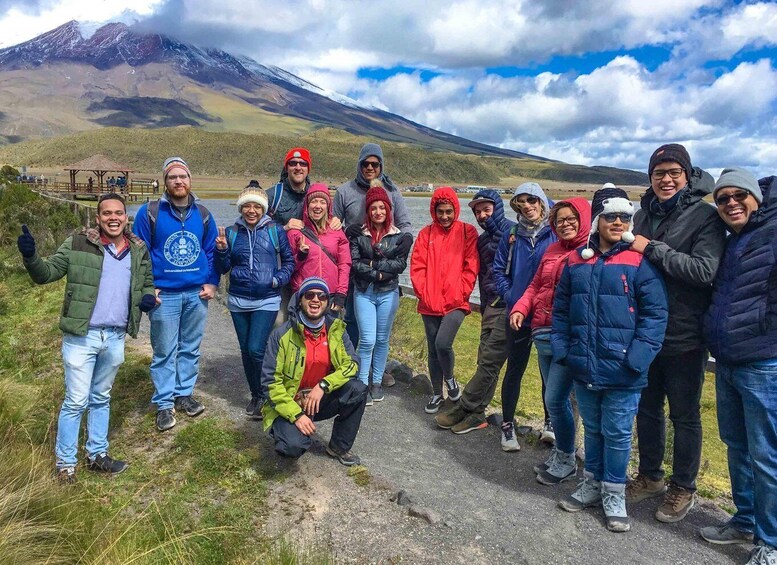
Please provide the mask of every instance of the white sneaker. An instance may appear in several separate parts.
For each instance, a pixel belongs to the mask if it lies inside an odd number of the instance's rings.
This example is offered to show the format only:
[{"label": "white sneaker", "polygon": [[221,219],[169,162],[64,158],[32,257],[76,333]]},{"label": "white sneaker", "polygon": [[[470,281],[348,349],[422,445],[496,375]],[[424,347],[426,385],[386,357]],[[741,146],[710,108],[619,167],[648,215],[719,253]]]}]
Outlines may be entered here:
[{"label": "white sneaker", "polygon": [[501,426],[502,435],[501,438],[501,446],[503,451],[508,452],[520,451],[520,446],[516,438],[513,422],[503,422]]},{"label": "white sneaker", "polygon": [[555,434],[551,422],[547,421],[544,425],[543,430],[540,437],[540,441],[547,444],[554,445],[555,443]]}]

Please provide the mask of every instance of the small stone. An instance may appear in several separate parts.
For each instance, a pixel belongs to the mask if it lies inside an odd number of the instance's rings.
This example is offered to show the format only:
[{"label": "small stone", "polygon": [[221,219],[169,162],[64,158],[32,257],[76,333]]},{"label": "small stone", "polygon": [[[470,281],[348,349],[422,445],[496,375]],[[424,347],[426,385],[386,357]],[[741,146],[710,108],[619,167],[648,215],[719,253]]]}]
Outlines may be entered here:
[{"label": "small stone", "polygon": [[420,374],[413,376],[410,382],[410,388],[411,392],[422,395],[429,395],[433,394],[433,388],[431,383],[427,375],[423,374]]},{"label": "small stone", "polygon": [[411,383],[413,376],[413,370],[407,365],[394,360],[392,360],[387,365],[386,371],[392,375],[396,381],[407,384]]},{"label": "small stone", "polygon": [[396,381],[394,377],[391,373],[387,372],[384,372],[382,379],[382,386],[387,387],[391,387],[395,385]]},{"label": "small stone", "polygon": [[422,507],[416,506],[410,506],[408,509],[408,515],[426,520],[429,524],[434,525],[440,522],[441,518],[438,513],[430,509]]},{"label": "small stone", "polygon": [[398,505],[403,506],[409,506],[412,502],[411,497],[404,490],[400,490],[395,494],[395,498],[394,500]]}]

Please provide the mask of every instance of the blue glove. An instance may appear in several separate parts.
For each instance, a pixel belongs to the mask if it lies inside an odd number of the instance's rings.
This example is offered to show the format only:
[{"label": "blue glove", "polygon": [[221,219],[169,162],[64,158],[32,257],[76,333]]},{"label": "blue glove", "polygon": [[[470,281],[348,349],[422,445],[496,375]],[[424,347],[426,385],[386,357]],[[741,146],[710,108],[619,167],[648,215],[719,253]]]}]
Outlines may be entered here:
[{"label": "blue glove", "polygon": [[20,252],[24,258],[32,258],[36,252],[36,246],[35,241],[26,224],[21,227],[22,231],[22,235],[19,236],[17,240],[17,245]]},{"label": "blue glove", "polygon": [[157,304],[155,295],[151,294],[143,295],[139,304],[139,309],[143,312],[147,313],[154,308]]}]

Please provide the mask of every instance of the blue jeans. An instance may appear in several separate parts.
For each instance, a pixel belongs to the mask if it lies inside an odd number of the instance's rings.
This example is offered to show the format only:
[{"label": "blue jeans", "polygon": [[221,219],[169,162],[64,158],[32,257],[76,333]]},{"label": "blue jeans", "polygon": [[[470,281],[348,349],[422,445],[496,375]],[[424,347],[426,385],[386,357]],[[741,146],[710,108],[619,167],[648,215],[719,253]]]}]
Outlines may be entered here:
[{"label": "blue jeans", "polygon": [[377,385],[381,384],[388,357],[389,347],[389,340],[396,312],[399,305],[399,290],[395,289],[391,291],[375,292],[374,287],[372,283],[364,292],[354,290],[354,304],[356,317],[358,322],[359,338],[358,344],[359,372],[358,377],[361,382],[367,384],[371,365],[372,365],[372,382]]},{"label": "blue jeans", "polygon": [[550,342],[550,333],[535,336],[533,340],[537,351],[539,368],[545,385],[545,402],[555,434],[555,444],[557,449],[564,453],[571,453],[575,451],[575,422],[570,399],[573,386],[573,381],[566,367],[552,361],[552,354]]},{"label": "blue jeans", "polygon": [[200,345],[204,332],[208,306],[206,301],[199,297],[200,289],[196,289],[178,292],[172,291],[162,291],[159,296],[162,302],[149,312],[150,328],[150,337],[153,353],[150,371],[155,390],[152,400],[160,410],[173,408],[175,398],[192,394],[198,376],[200,351]]},{"label": "blue jeans", "polygon": [[278,313],[278,311],[260,310],[241,312],[231,312],[231,315],[239,344],[244,370],[252,397],[266,399],[268,393],[262,390],[261,383],[261,370],[269,334],[272,329]]},{"label": "blue jeans", "polygon": [[727,365],[718,361],[716,367],[716,389],[718,422],[721,439],[727,445],[729,470],[732,486],[732,494],[737,510],[730,523],[740,530],[754,533],[755,539],[777,548],[777,359],[742,365]]},{"label": "blue jeans", "polygon": [[88,408],[87,428],[88,436],[86,451],[91,458],[103,453],[107,453],[110,406],[110,392],[117,372],[124,359],[124,349],[125,331],[120,329],[106,328],[102,329],[90,329],[85,337],[67,334],[63,337],[62,350],[65,378],[65,396],[59,416],[55,451],[58,468],[76,466],[78,439],[83,412]]},{"label": "blue jeans", "polygon": [[640,390],[589,390],[586,385],[575,381],[574,386],[580,414],[584,423],[585,446],[585,470],[591,472],[596,480],[625,485],[627,477],[627,467],[630,456],[633,424],[637,411],[640,398]]}]

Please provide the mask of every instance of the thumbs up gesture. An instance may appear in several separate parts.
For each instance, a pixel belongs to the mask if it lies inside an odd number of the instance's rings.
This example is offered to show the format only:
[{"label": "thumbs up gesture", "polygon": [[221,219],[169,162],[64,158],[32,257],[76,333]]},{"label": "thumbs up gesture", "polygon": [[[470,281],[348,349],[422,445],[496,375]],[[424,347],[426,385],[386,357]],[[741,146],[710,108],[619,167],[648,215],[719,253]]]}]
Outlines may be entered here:
[{"label": "thumbs up gesture", "polygon": [[25,224],[21,226],[22,234],[18,237],[17,242],[18,249],[24,258],[32,258],[36,252],[36,246],[35,241],[29,230],[28,226]]},{"label": "thumbs up gesture", "polygon": [[308,253],[309,249],[310,248],[308,243],[307,243],[304,235],[302,235],[300,240],[299,243],[299,251],[303,253]]},{"label": "thumbs up gesture", "polygon": [[218,235],[215,240],[215,244],[217,249],[222,250],[226,250],[228,246],[225,227],[219,225],[218,230]]}]

